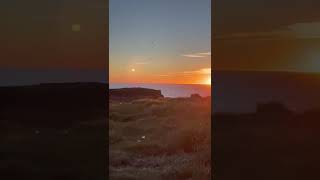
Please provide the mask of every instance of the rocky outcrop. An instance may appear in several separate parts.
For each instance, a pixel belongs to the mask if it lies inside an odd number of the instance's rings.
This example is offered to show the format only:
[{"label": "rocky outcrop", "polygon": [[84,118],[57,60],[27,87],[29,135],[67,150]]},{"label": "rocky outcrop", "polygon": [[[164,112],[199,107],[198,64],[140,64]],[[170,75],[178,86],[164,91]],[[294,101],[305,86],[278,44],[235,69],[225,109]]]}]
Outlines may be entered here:
[{"label": "rocky outcrop", "polygon": [[165,97],[162,95],[160,90],[149,89],[145,88],[122,88],[120,89],[110,89],[109,92],[109,99],[112,100],[129,101],[139,99],[149,98],[153,99],[162,98]]}]

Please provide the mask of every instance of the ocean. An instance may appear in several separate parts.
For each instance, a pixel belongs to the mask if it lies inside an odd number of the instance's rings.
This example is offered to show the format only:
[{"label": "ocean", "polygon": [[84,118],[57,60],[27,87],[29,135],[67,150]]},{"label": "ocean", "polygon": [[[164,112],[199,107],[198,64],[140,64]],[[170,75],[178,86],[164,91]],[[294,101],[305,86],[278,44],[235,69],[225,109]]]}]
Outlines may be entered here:
[{"label": "ocean", "polygon": [[110,89],[125,88],[140,87],[153,89],[157,90],[161,90],[162,94],[166,97],[173,97],[171,98],[178,97],[190,97],[191,94],[198,94],[204,97],[209,96],[211,96],[211,88],[209,85],[205,85],[185,84],[139,84],[119,83],[110,83],[109,87]]}]

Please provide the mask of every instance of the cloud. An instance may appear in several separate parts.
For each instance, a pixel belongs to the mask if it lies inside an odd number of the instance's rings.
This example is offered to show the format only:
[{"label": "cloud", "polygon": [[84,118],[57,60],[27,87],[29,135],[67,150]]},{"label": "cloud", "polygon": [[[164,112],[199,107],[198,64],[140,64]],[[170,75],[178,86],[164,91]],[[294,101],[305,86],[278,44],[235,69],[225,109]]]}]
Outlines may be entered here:
[{"label": "cloud", "polygon": [[211,52],[205,52],[201,53],[196,53],[200,55],[211,56]]},{"label": "cloud", "polygon": [[191,58],[202,58],[206,56],[192,54],[184,54],[180,56]]},{"label": "cloud", "polygon": [[203,58],[209,56],[211,56],[211,52],[201,52],[199,53],[187,54],[183,54],[180,56],[191,58]]}]

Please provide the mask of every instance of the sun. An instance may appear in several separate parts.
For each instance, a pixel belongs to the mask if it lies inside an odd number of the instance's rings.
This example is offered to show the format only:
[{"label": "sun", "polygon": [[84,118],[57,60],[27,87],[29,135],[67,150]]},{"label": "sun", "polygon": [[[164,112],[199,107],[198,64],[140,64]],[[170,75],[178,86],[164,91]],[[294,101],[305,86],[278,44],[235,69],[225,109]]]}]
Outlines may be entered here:
[{"label": "sun", "polygon": [[209,76],[204,82],[204,83],[202,84],[211,85],[211,76]]}]

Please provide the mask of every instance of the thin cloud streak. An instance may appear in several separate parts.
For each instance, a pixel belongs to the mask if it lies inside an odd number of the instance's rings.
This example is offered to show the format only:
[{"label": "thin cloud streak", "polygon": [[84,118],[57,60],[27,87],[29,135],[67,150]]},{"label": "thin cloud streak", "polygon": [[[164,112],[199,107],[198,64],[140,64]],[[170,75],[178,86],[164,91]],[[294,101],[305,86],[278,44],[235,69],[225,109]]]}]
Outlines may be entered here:
[{"label": "thin cloud streak", "polygon": [[186,55],[182,55],[180,56],[191,58],[201,58],[205,57],[205,56],[190,54],[184,54]]},{"label": "thin cloud streak", "polygon": [[211,52],[205,52],[201,53],[196,53],[200,55],[211,56]]},{"label": "thin cloud streak", "polygon": [[199,53],[187,54],[183,54],[180,56],[191,58],[203,58],[209,56],[211,56],[211,52],[201,52]]}]

